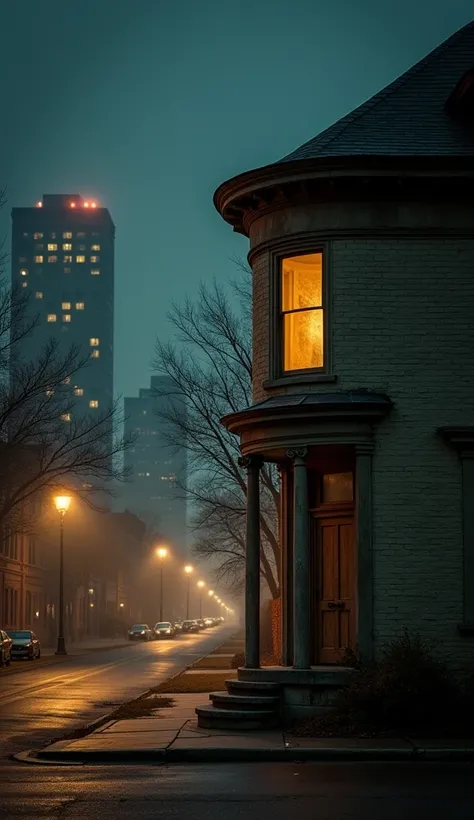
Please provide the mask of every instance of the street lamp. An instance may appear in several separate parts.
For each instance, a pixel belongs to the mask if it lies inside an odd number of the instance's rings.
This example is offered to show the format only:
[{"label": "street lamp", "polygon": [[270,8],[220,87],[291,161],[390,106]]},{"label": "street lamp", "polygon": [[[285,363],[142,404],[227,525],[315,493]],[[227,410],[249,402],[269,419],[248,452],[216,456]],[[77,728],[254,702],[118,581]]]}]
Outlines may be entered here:
[{"label": "street lamp", "polygon": [[60,538],[59,583],[59,608],[58,633],[56,655],[67,655],[64,634],[64,554],[63,541],[64,519],[65,514],[68,510],[71,502],[71,497],[67,495],[55,496],[54,502],[57,510],[60,516]]},{"label": "street lamp", "polygon": [[197,582],[197,587],[199,588],[200,592],[200,614],[199,616],[201,620],[202,618],[202,593],[203,589],[205,586],[205,581],[201,580]]},{"label": "street lamp", "polygon": [[163,563],[168,554],[167,548],[163,546],[156,548],[156,553],[160,561],[160,622],[164,621],[163,620]]},{"label": "street lamp", "polygon": [[189,620],[190,600],[190,577],[194,570],[191,565],[187,565],[184,567],[184,571],[187,575],[188,579],[187,584],[186,607],[186,620]]}]

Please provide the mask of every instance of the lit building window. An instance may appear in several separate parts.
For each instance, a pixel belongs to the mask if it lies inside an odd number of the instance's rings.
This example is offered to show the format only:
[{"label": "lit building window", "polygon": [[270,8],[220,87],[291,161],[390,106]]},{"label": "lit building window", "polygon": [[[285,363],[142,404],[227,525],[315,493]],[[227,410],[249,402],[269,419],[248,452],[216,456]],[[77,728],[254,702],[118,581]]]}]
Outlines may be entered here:
[{"label": "lit building window", "polygon": [[77,396],[83,396],[84,392],[83,388],[75,387],[74,390],[74,395]]},{"label": "lit building window", "polygon": [[92,244],[91,247],[91,251],[100,251],[100,244]]},{"label": "lit building window", "polygon": [[100,275],[100,270],[98,269],[91,269],[91,275],[96,275],[96,276]]},{"label": "lit building window", "polygon": [[53,396],[54,395],[54,391],[53,389],[49,389],[46,391],[46,395],[49,397]]},{"label": "lit building window", "polygon": [[57,261],[57,255],[50,255],[52,256],[48,256],[48,263],[56,263]]},{"label": "lit building window", "polygon": [[69,376],[65,378],[62,383],[65,384],[69,384],[71,380],[71,379]]},{"label": "lit building window", "polygon": [[71,268],[69,267],[64,267],[64,273],[67,274],[71,273]]},{"label": "lit building window", "polygon": [[33,235],[35,240],[38,240],[43,238],[43,233],[41,232],[37,232]]},{"label": "lit building window", "polygon": [[64,313],[62,317],[63,322],[71,323],[71,314],[67,313]]},{"label": "lit building window", "polygon": [[84,304],[83,302],[76,302],[75,306],[76,308],[76,310],[84,310],[85,305]]},{"label": "lit building window", "polygon": [[323,286],[323,265],[322,252],[285,258],[282,262],[281,274],[282,278],[282,306],[283,358],[283,368],[285,372],[290,371],[320,368],[324,366]]},{"label": "lit building window", "polygon": [[69,302],[62,302],[62,310],[67,311],[71,309],[71,303]]},{"label": "lit building window", "polygon": [[63,263],[68,264],[72,263],[73,259],[72,255],[64,255],[63,259]]},{"label": "lit building window", "polygon": [[20,275],[23,276],[27,276],[28,274],[28,270],[23,268],[23,269],[20,270]]},{"label": "lit building window", "polygon": [[38,299],[43,299],[43,292],[39,291],[38,290],[35,294],[35,298]]},{"label": "lit building window", "polygon": [[47,322],[55,322],[57,321],[57,317],[56,314],[48,314],[47,317]]},{"label": "lit building window", "polygon": [[61,420],[65,422],[70,422],[71,420],[71,413],[69,412],[61,415]]},{"label": "lit building window", "polygon": [[92,408],[97,408],[99,407],[99,403],[98,400],[90,400],[89,403],[89,407]]},{"label": "lit building window", "polygon": [[95,347],[99,346],[99,338],[95,337],[91,338],[90,339],[90,346]]},{"label": "lit building window", "polygon": [[100,352],[98,349],[96,349],[91,352],[91,357],[94,358],[99,358]]},{"label": "lit building window", "polygon": [[85,263],[85,256],[83,255],[77,255],[76,258],[76,263]]},{"label": "lit building window", "polygon": [[63,239],[71,239],[72,237],[72,232],[63,232],[62,237],[63,235]]},{"label": "lit building window", "polygon": [[48,243],[48,245],[47,247],[48,251],[57,251],[58,247],[59,246],[55,243]]},{"label": "lit building window", "polygon": [[99,256],[96,256],[94,255],[90,257],[90,262],[96,264],[99,262]]},{"label": "lit building window", "polygon": [[34,257],[34,260],[36,264],[42,264],[43,262],[43,255],[38,255]]},{"label": "lit building window", "polygon": [[62,249],[65,251],[71,251],[72,249],[72,244],[70,243],[63,243],[62,245]]}]

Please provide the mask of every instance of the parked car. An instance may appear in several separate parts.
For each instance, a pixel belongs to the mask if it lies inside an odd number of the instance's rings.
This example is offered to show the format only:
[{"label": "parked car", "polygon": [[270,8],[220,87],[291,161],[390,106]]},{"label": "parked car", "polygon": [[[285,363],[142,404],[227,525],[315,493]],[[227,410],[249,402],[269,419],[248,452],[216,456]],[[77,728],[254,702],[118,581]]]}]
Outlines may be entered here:
[{"label": "parked car", "polygon": [[206,627],[207,628],[212,627],[215,625],[214,620],[212,617],[205,617],[204,619],[204,623]]},{"label": "parked car", "polygon": [[153,635],[152,631],[147,624],[134,624],[128,631],[128,636],[129,640],[140,640],[149,641],[153,639]]},{"label": "parked car", "polygon": [[192,620],[185,620],[183,623],[182,631],[185,633],[192,633],[199,632],[199,627],[196,621]]},{"label": "parked car", "polygon": [[29,630],[8,630],[8,636],[12,639],[11,654],[12,659],[19,659],[24,658],[28,660],[33,660],[41,657],[41,646],[39,640],[33,631]]},{"label": "parked car", "polygon": [[159,622],[155,624],[153,631],[156,638],[169,638],[174,636],[175,632],[174,625],[170,622]]},{"label": "parked car", "polygon": [[201,630],[206,628],[205,621],[202,619],[197,619],[197,621],[196,621],[198,625]]},{"label": "parked car", "polygon": [[9,666],[11,661],[11,654],[12,640],[6,632],[0,629],[0,666]]},{"label": "parked car", "polygon": [[173,625],[176,633],[178,633],[182,631],[183,626],[183,622],[180,620],[176,621],[175,621]]}]

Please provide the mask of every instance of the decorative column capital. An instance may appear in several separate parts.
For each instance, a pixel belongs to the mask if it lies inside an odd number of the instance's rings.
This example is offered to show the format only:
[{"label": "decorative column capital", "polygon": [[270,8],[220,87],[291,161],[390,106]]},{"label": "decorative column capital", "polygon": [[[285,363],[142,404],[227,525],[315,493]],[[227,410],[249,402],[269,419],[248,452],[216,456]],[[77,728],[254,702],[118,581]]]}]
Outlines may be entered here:
[{"label": "decorative column capital", "polygon": [[292,448],[287,449],[286,454],[288,458],[294,461],[300,460],[305,460],[308,454],[308,449],[305,445],[304,447]]},{"label": "decorative column capital", "polygon": [[253,468],[260,469],[263,464],[263,457],[259,455],[248,455],[239,457],[238,462],[239,466],[247,470],[253,467]]},{"label": "decorative column capital", "polygon": [[374,449],[374,442],[369,440],[365,441],[360,441],[355,444],[355,448],[356,456],[363,455],[373,455]]}]

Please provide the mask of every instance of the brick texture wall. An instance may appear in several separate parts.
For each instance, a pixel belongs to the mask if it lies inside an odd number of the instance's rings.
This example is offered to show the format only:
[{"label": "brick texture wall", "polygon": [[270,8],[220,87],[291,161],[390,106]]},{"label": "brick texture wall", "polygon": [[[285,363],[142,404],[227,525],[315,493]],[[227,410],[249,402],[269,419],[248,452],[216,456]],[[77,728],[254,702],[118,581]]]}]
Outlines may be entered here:
[{"label": "brick texture wall", "polygon": [[334,372],[338,379],[335,385],[314,385],[264,390],[262,384],[268,373],[268,254],[257,256],[254,266],[254,401],[276,393],[339,390],[361,388],[388,393],[395,405],[392,413],[376,430],[373,484],[375,600],[375,628],[376,650],[405,627],[435,641],[439,651],[458,662],[472,661],[474,650],[472,639],[459,637],[456,627],[462,620],[462,552],[460,463],[456,454],[435,434],[439,425],[474,425],[474,239],[443,238],[441,232],[437,238],[332,239],[331,247],[332,321],[330,331]]}]

